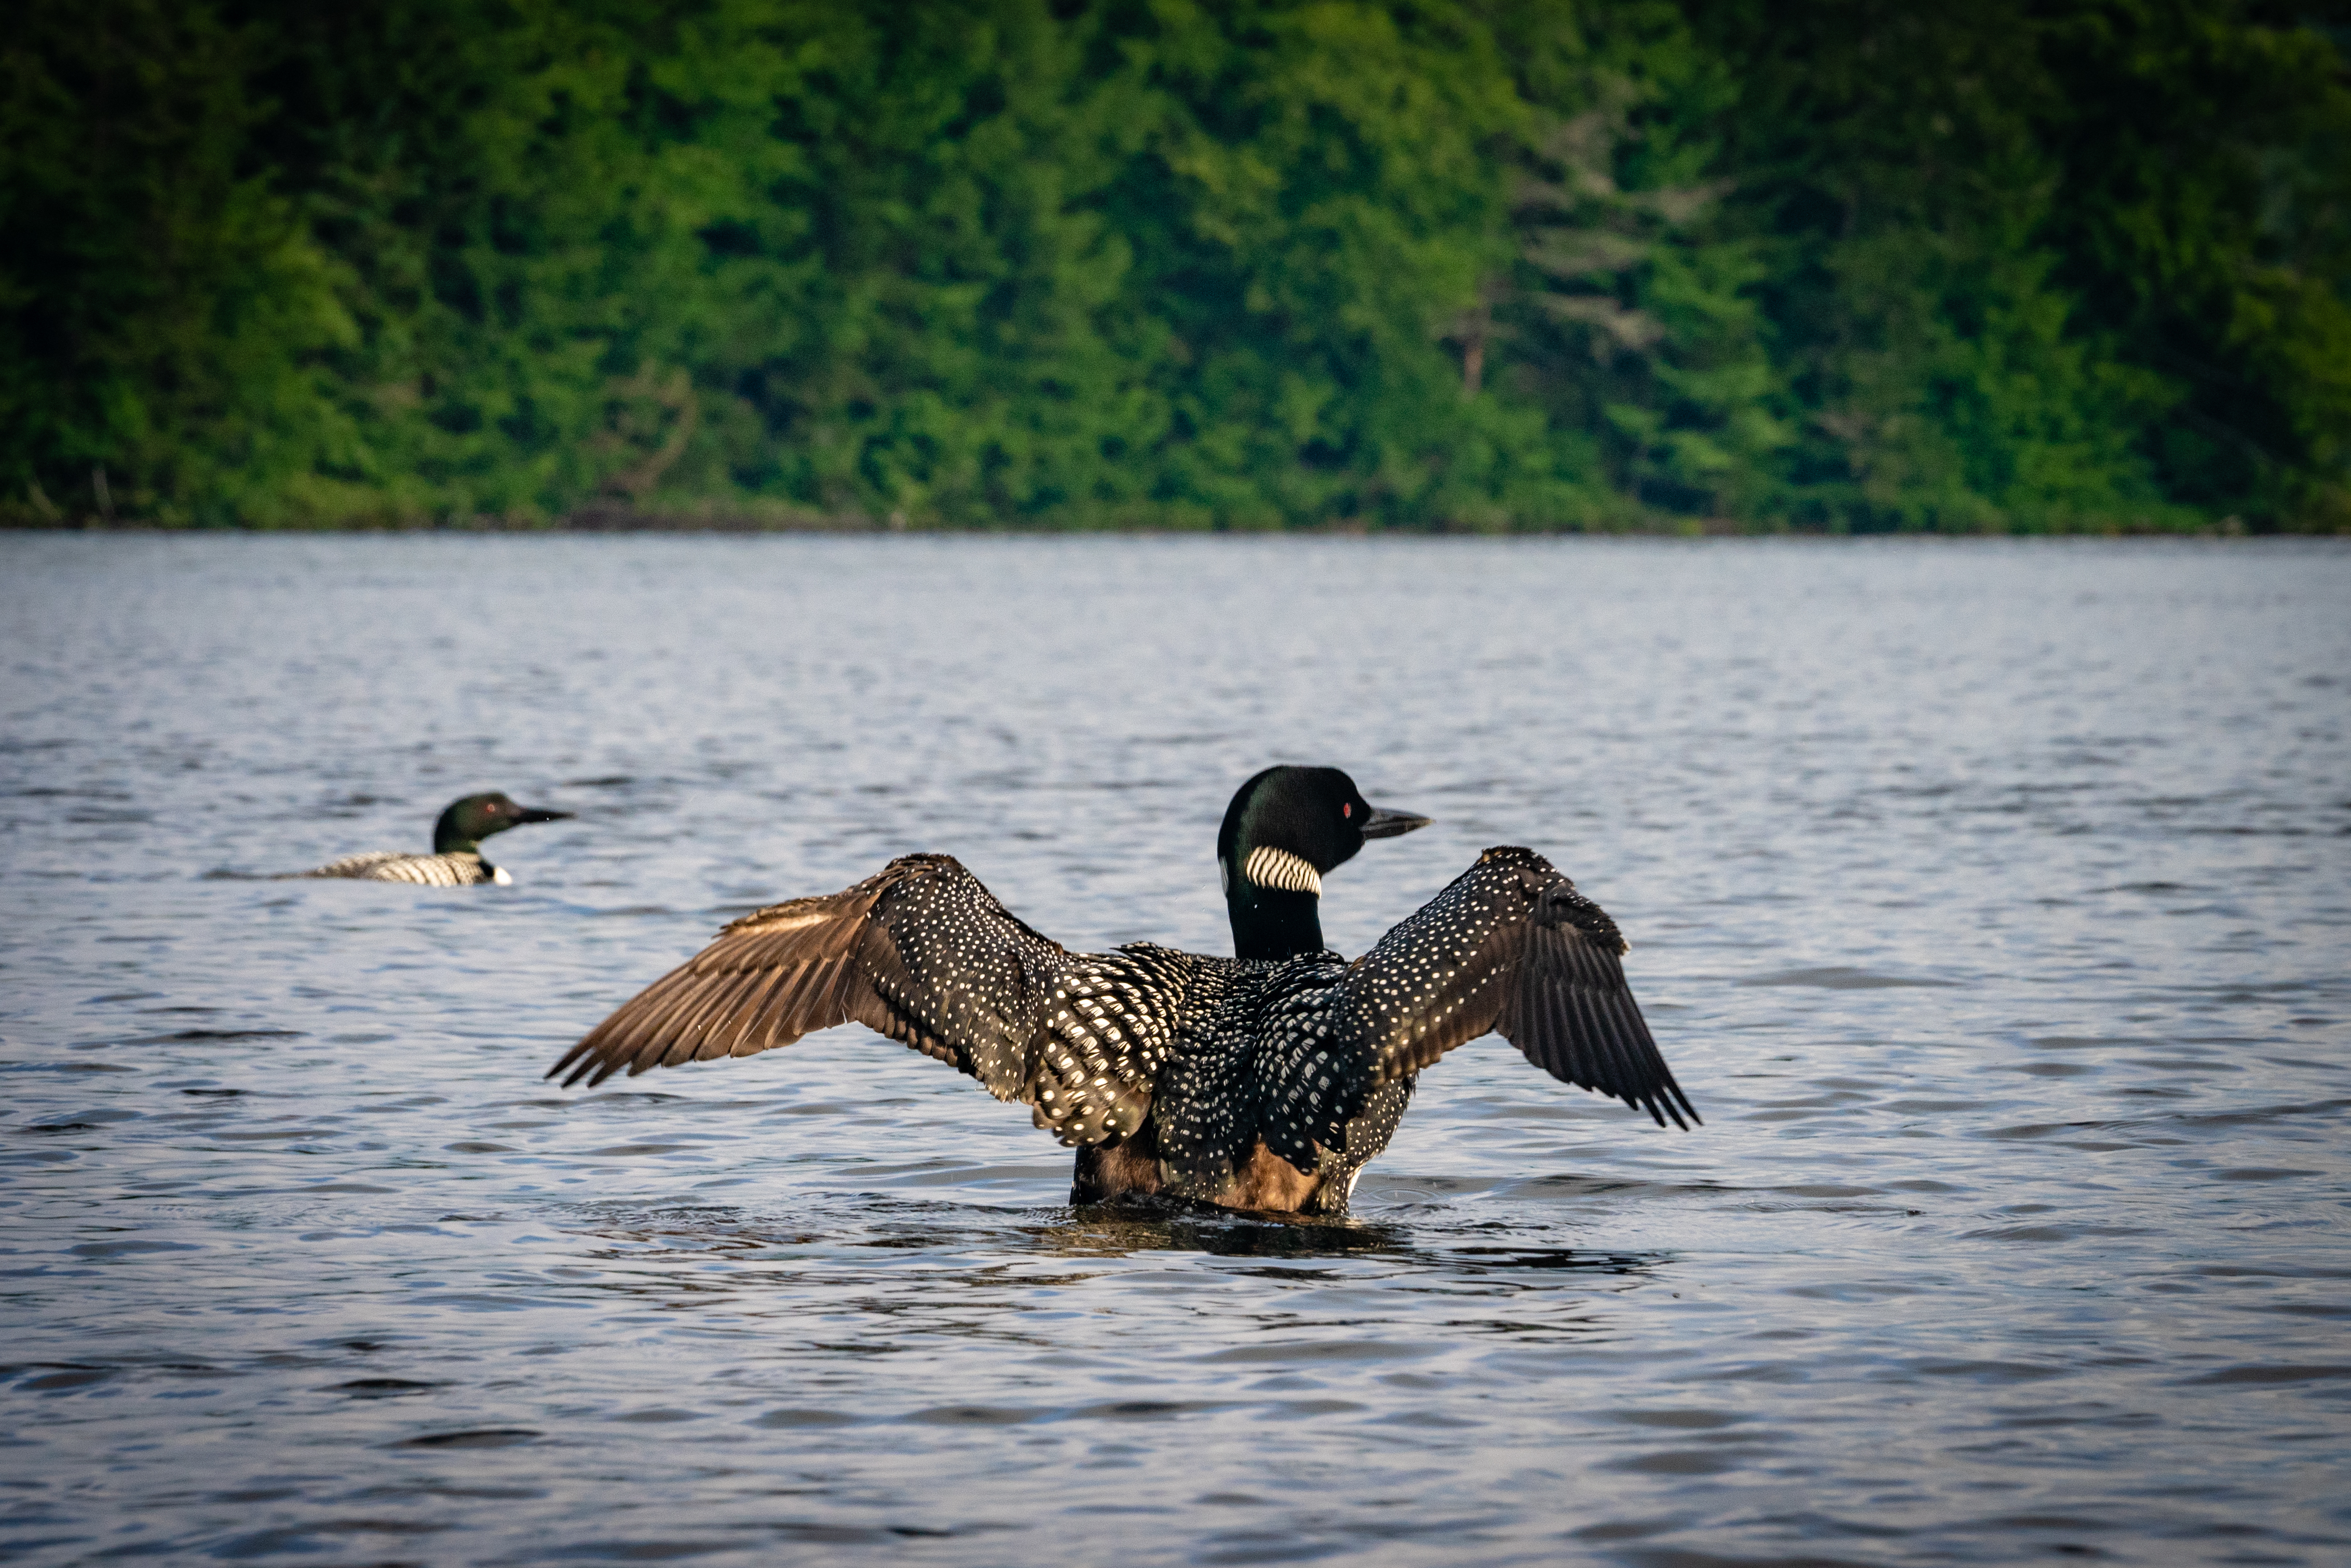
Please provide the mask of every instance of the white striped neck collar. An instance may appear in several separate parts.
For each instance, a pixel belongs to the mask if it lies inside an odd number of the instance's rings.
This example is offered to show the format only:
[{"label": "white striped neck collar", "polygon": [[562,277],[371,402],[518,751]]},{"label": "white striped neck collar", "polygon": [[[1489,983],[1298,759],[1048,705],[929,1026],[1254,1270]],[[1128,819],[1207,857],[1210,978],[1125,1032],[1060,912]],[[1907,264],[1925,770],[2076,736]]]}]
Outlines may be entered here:
[{"label": "white striped neck collar", "polygon": [[1312,864],[1292,852],[1270,846],[1259,846],[1249,852],[1242,866],[1242,875],[1249,883],[1263,889],[1311,894],[1319,898],[1322,892],[1320,873]]}]

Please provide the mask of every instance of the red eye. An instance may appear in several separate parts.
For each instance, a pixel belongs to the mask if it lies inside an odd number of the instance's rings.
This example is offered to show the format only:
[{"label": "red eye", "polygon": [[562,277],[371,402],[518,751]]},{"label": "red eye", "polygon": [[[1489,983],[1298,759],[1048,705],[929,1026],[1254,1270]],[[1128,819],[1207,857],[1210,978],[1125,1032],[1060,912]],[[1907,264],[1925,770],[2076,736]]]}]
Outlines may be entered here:
[{"label": "red eye", "polygon": [[1352,802],[1343,803],[1342,813],[1343,819],[1352,819]]}]

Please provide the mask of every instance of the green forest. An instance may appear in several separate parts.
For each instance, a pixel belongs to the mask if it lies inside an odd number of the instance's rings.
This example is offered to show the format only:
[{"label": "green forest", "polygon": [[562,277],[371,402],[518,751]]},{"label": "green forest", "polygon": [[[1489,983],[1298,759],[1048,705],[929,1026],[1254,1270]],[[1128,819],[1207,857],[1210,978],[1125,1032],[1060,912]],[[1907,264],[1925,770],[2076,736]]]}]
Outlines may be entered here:
[{"label": "green forest", "polygon": [[613,525],[1074,528],[2043,532],[2351,530],[2351,4],[2198,0],[392,0],[345,7],[269,0],[20,0],[0,47],[0,523],[250,528]]}]

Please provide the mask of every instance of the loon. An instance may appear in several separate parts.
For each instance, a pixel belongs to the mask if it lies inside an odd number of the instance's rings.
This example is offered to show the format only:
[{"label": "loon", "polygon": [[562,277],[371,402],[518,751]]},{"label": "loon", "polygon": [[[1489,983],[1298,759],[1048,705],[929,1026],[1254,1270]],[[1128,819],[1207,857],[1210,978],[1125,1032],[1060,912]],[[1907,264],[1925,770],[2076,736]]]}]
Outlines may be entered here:
[{"label": "loon", "polygon": [[732,922],[702,953],[645,988],[570,1048],[546,1075],[569,1087],[661,1066],[754,1054],[852,1020],[958,1068],[1077,1151],[1072,1204],[1148,1192],[1252,1210],[1343,1215],[1361,1170],[1392,1138],[1421,1071],[1451,1049],[1496,1030],[1556,1079],[1615,1098],[1683,1129],[1700,1120],[1661,1058],[1623,975],[1624,940],[1613,921],[1537,852],[1498,846],[1353,963],[1325,949],[1318,919],[1322,877],[1375,840],[1426,826],[1426,817],[1372,807],[1338,768],[1275,767],[1249,779],[1227,810],[1217,845],[1236,956],[1226,959],[1137,942],[1101,954],[1071,953],[1010,914],[956,859],[909,854],[844,891],[769,905]]},{"label": "loon", "polygon": [[341,878],[395,882],[435,887],[453,887],[483,884],[511,885],[513,879],[507,871],[486,861],[479,852],[480,840],[518,825],[570,819],[572,813],[520,806],[500,791],[463,797],[445,809],[435,822],[433,853],[426,855],[381,851],[352,854],[310,871],[287,874],[291,878]]}]

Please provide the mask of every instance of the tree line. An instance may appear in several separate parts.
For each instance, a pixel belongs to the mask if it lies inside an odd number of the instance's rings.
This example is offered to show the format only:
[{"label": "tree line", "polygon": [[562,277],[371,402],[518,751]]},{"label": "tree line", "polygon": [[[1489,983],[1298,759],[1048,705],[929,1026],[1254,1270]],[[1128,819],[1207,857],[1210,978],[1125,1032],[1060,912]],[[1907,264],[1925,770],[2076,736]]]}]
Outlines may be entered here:
[{"label": "tree line", "polygon": [[23,0],[0,54],[0,522],[279,527],[554,522],[596,517],[796,526],[1949,530],[2351,528],[2351,6],[2336,0],[386,0],[354,7],[258,0]]}]

